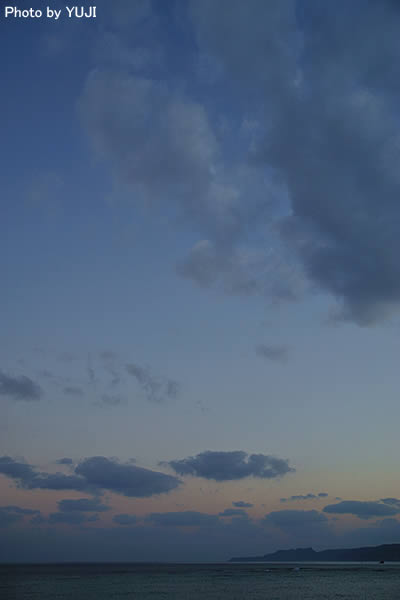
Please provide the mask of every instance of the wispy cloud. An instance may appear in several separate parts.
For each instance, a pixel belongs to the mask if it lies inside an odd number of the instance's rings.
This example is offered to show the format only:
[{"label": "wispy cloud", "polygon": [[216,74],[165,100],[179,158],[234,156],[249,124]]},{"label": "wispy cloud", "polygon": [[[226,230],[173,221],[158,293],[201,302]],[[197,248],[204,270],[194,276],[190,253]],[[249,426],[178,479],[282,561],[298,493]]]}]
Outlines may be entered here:
[{"label": "wispy cloud", "polygon": [[256,354],[261,357],[274,362],[287,362],[289,354],[288,347],[281,345],[272,345],[260,344],[256,346]]},{"label": "wispy cloud", "polygon": [[180,386],[177,381],[163,377],[156,376],[147,368],[132,363],[126,365],[126,372],[135,378],[145,395],[146,399],[151,402],[161,403],[167,400],[175,399],[179,394],[180,390]]}]

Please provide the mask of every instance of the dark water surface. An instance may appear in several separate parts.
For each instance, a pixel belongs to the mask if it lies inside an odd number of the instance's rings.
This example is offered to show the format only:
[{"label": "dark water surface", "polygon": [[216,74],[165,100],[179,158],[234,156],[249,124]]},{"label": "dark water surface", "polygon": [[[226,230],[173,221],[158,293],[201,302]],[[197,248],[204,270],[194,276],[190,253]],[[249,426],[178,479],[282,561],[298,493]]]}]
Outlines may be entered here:
[{"label": "dark water surface", "polygon": [[8,565],[0,565],[0,600],[79,600],[128,599],[159,600],[163,599],[190,600],[206,599],[215,600],[277,600],[296,599],[307,600],[316,599],[320,600],[347,599],[358,600],[373,599],[400,600],[400,563],[386,563],[382,565],[374,563],[254,563],[239,564],[226,563],[214,564],[113,564]]}]

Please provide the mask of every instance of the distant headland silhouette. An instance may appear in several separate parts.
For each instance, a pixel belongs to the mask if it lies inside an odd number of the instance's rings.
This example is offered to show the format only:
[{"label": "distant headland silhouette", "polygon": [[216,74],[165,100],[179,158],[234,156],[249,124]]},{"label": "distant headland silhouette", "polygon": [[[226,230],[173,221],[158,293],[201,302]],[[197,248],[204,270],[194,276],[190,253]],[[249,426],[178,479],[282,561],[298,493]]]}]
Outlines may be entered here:
[{"label": "distant headland silhouette", "polygon": [[316,551],[312,548],[300,548],[284,550],[280,550],[270,554],[266,554],[262,556],[240,557],[232,557],[229,562],[294,562],[313,561],[317,562],[322,561],[370,561],[375,562],[396,561],[400,561],[400,544],[386,544],[386,545],[362,547],[347,549],[332,549]]}]

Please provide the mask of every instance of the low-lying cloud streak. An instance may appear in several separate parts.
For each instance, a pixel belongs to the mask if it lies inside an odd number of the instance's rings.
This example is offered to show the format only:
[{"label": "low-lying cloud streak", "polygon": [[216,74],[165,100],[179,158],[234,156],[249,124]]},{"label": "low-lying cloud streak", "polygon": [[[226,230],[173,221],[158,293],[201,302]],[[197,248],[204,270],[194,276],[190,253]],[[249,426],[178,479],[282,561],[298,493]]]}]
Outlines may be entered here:
[{"label": "low-lying cloud streak", "polygon": [[[181,484],[181,480],[177,477],[133,465],[119,462],[115,460],[100,456],[84,459],[75,467],[74,474],[68,475],[61,473],[52,474],[37,472],[31,465],[16,461],[9,456],[0,457],[0,473],[17,481],[19,487],[30,489],[65,490],[84,491],[90,493],[106,490],[130,497],[147,497],[172,491]],[[73,510],[71,507],[78,504],[87,505],[90,500],[79,500],[63,501],[63,506]]]},{"label": "low-lying cloud streak", "polygon": [[65,499],[58,501],[59,510],[62,512],[102,512],[110,510],[110,507],[102,503],[99,498],[95,497],[96,498]]},{"label": "low-lying cloud streak", "polygon": [[283,503],[297,501],[311,500],[320,499],[324,498],[328,496],[328,494],[324,492],[321,492],[317,494],[317,495],[313,493],[309,493],[304,495],[293,495],[287,498],[280,498],[280,502]]},{"label": "low-lying cloud streak", "polygon": [[[392,516],[400,513],[400,503],[397,499],[385,499],[382,501],[342,501],[338,503],[325,506],[323,510],[325,513],[338,514],[351,514],[363,519],[368,519],[374,517],[381,517]],[[393,502],[388,502],[390,500]]]}]

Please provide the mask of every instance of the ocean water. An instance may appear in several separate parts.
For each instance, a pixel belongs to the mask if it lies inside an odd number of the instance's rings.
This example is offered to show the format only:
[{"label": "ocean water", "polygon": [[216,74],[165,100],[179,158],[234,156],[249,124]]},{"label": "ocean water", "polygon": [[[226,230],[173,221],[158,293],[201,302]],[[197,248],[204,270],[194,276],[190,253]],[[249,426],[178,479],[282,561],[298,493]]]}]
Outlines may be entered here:
[{"label": "ocean water", "polygon": [[258,563],[234,564],[230,563],[210,564],[70,564],[48,565],[0,565],[0,600],[127,600],[131,599],[156,600],[166,599],[183,600],[209,599],[214,600],[312,600],[366,600],[392,600],[400,599],[400,563],[386,563],[382,565],[373,563]]}]

